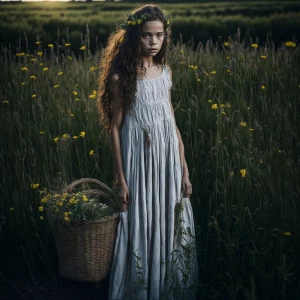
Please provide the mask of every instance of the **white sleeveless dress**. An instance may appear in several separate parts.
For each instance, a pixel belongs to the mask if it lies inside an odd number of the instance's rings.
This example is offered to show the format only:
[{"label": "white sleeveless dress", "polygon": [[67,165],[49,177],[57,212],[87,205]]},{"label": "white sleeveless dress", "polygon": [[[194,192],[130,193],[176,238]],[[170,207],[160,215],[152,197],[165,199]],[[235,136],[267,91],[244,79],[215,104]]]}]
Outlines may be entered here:
[{"label": "white sleeveless dress", "polygon": [[161,75],[153,79],[137,80],[137,89],[134,107],[125,116],[120,132],[121,148],[125,178],[129,191],[130,203],[127,212],[121,212],[118,228],[109,286],[109,299],[136,299],[140,300],[153,299],[194,299],[198,276],[198,270],[195,246],[193,214],[189,198],[184,198],[182,192],[182,167],[180,161],[178,139],[174,120],[169,101],[169,90],[172,85],[169,68],[163,65]]}]

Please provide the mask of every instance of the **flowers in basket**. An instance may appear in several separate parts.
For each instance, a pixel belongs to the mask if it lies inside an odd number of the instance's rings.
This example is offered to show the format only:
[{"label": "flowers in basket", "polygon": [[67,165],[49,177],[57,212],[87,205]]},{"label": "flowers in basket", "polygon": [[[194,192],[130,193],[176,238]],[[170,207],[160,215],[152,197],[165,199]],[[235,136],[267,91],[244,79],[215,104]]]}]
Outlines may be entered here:
[{"label": "flowers in basket", "polygon": [[40,203],[39,211],[46,211],[47,217],[50,223],[57,222],[66,224],[70,224],[77,221],[90,221],[100,219],[109,216],[113,215],[117,211],[113,205],[101,203],[95,195],[88,195],[90,194],[83,191],[76,192],[72,192],[50,193],[46,189],[41,192],[42,196]]}]

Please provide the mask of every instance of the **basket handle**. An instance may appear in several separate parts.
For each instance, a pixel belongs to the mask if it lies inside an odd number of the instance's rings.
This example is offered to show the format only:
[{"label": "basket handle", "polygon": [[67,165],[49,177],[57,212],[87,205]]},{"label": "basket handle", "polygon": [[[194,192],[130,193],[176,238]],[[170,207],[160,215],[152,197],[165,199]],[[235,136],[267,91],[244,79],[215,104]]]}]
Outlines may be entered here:
[{"label": "basket handle", "polygon": [[119,209],[119,202],[118,205],[116,200],[115,200],[117,197],[116,193],[111,190],[107,185],[100,181],[96,179],[92,178],[82,178],[74,181],[64,188],[63,192],[70,192],[76,186],[82,183],[89,182],[91,182],[97,184],[102,187],[105,191],[106,192],[99,190],[95,189],[91,189],[83,191],[84,192],[99,194],[99,195],[109,199],[114,206]]}]

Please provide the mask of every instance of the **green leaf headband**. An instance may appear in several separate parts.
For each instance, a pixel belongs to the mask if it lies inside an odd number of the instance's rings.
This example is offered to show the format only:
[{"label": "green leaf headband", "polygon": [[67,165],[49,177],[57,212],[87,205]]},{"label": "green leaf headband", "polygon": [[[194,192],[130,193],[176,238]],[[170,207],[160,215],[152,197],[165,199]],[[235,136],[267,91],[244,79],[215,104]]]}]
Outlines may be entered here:
[{"label": "green leaf headband", "polygon": [[[128,15],[128,16],[127,20],[119,25],[122,29],[126,30],[129,26],[135,26],[144,23],[152,18],[152,16],[146,13],[144,14],[140,14],[142,15],[138,16],[135,14]],[[168,15],[163,15],[165,21],[166,27],[166,28],[170,27],[171,23],[171,17]]]}]

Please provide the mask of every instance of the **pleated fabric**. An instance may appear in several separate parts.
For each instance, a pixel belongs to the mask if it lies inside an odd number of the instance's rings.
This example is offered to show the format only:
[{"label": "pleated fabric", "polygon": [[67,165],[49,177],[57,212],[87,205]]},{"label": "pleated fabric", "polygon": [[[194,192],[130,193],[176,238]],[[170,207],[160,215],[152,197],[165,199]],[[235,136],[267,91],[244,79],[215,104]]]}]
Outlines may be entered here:
[{"label": "pleated fabric", "polygon": [[179,155],[179,146],[175,123],[169,101],[169,90],[172,85],[169,68],[163,65],[161,75],[153,79],[145,80],[137,79],[137,89],[134,106],[125,116],[120,133],[121,149],[125,179],[129,190],[130,204],[127,212],[121,212],[110,276],[109,293],[109,299],[146,299],[194,299],[198,276],[197,260],[195,246],[195,236],[193,214],[189,198],[184,198],[182,194],[182,168]]}]

